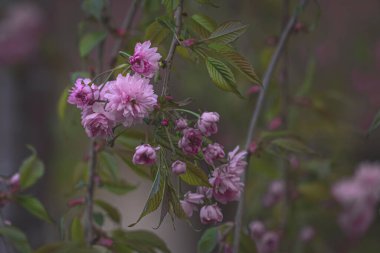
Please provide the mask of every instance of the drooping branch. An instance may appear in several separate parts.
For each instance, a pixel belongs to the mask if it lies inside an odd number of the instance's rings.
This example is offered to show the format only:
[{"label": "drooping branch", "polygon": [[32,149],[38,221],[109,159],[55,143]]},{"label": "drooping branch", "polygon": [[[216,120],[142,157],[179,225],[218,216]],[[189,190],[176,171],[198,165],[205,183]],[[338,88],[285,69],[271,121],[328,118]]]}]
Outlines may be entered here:
[{"label": "drooping branch", "polygon": [[[300,12],[300,9],[303,9],[307,5],[308,0],[300,0],[299,4],[293,14],[289,19],[285,27],[282,32],[278,43],[275,51],[271,59],[268,67],[264,75],[262,84],[262,88],[260,92],[259,97],[254,108],[248,130],[246,140],[245,148],[248,150],[250,143],[251,143],[260,113],[264,104],[265,95],[268,88],[271,77],[279,60],[290,34]],[[238,253],[239,249],[241,228],[243,215],[244,203],[245,192],[243,191],[241,195],[239,200],[234,222],[235,227],[234,228],[233,253]],[[242,175],[242,181],[246,183],[247,176],[245,171]],[[249,167],[249,160],[250,156],[248,152],[247,159],[248,163],[247,168]]]},{"label": "drooping branch", "polygon": [[182,18],[183,6],[184,0],[180,0],[180,1],[175,11],[174,17],[175,19],[175,32],[173,36],[168,54],[165,60],[165,65],[163,77],[162,92],[161,96],[162,95],[166,95],[168,87],[173,59],[175,52],[176,48],[179,44],[178,38],[179,38],[182,26]]}]

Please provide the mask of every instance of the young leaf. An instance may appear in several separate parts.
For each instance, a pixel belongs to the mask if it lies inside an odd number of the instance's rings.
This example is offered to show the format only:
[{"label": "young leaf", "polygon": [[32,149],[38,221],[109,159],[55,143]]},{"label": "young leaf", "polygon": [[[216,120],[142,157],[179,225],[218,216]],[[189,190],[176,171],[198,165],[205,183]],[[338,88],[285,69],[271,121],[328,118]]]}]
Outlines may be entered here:
[{"label": "young leaf", "polygon": [[30,246],[27,238],[23,232],[17,228],[12,226],[6,226],[4,227],[0,227],[0,235],[9,239],[12,243],[15,248],[21,253],[30,253],[32,252],[32,248]]},{"label": "young leaf", "polygon": [[117,223],[120,223],[121,221],[121,216],[118,210],[114,207],[108,203],[102,200],[98,199],[99,200],[95,200],[95,204],[104,210],[109,218],[113,221]]},{"label": "young leaf", "polygon": [[121,179],[120,180],[114,181],[102,181],[102,186],[112,193],[119,195],[123,195],[137,188],[136,187],[136,186],[129,183]]},{"label": "young leaf", "polygon": [[144,208],[137,221],[129,226],[130,227],[131,227],[138,223],[143,217],[152,212],[156,210],[159,206],[163,198],[166,183],[166,179],[161,173],[159,168],[156,173],[156,176],[154,181],[147,201]]},{"label": "young leaf", "polygon": [[207,229],[203,234],[201,238],[198,242],[197,249],[198,249],[198,253],[212,253],[218,243],[218,231],[216,227],[212,227],[212,228]]},{"label": "young leaf", "polygon": [[375,130],[380,126],[380,109],[376,114],[368,130],[367,135],[368,136]]},{"label": "young leaf", "polygon": [[234,21],[231,21],[224,23],[221,25],[213,32],[211,34],[208,38],[204,40],[210,43],[213,43],[228,44],[234,41],[238,38],[246,31],[247,27],[247,26],[240,23],[241,22]]},{"label": "young leaf", "polygon": [[29,196],[20,195],[16,196],[15,201],[29,212],[38,218],[47,222],[52,223],[52,221],[50,217],[42,203],[37,199],[33,197]]},{"label": "young leaf", "polygon": [[75,217],[72,222],[71,225],[70,232],[71,230],[71,240],[75,242],[81,243],[85,242],[84,231],[84,229],[81,223],[81,220],[77,217]]},{"label": "young leaf", "polygon": [[190,26],[191,30],[202,38],[206,38],[209,37],[212,32],[214,32],[217,26],[216,22],[209,17],[205,15],[201,14],[194,14],[191,21]]},{"label": "young leaf", "polygon": [[105,32],[91,32],[86,34],[80,39],[79,46],[80,55],[81,57],[85,57],[100,43],[107,38],[107,33]]},{"label": "young leaf", "polygon": [[155,21],[149,25],[146,30],[144,40],[150,40],[153,45],[158,45],[162,43],[162,41],[164,41],[170,33],[169,29],[168,29],[164,26],[163,26],[157,21]]},{"label": "young leaf", "polygon": [[190,185],[197,186],[205,186],[210,187],[210,185],[208,181],[208,177],[204,171],[191,163],[186,163],[187,166],[186,173],[180,175],[181,180],[182,180],[188,184]]},{"label": "young leaf", "polygon": [[68,103],[67,104],[67,99],[68,95],[69,87],[66,87],[61,94],[59,100],[58,99],[57,112],[60,120],[63,120],[65,115],[66,108]]},{"label": "young leaf", "polygon": [[20,186],[22,190],[28,188],[36,183],[36,182],[44,173],[44,166],[43,164],[37,157],[36,151],[32,148],[30,148],[32,152],[32,155],[25,160],[22,164],[20,168]]},{"label": "young leaf", "polygon": [[102,12],[105,6],[105,0],[84,0],[82,4],[82,8],[85,12],[99,20],[101,18]]},{"label": "young leaf", "polygon": [[98,212],[94,212],[93,214],[93,218],[95,223],[100,226],[103,226],[104,224],[104,215],[102,213]]},{"label": "young leaf", "polygon": [[206,66],[210,76],[213,81],[217,87],[225,91],[232,92],[236,94],[241,97],[243,97],[242,96],[238,90],[237,90],[235,82],[235,78],[231,70],[227,65],[220,61],[216,59],[211,57],[207,57],[206,60]]}]

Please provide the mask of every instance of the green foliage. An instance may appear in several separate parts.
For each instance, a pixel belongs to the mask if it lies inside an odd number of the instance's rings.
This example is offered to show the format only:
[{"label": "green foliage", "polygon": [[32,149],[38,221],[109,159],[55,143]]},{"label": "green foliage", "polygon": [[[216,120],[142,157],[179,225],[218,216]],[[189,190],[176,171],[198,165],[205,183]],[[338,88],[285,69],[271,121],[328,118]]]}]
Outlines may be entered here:
[{"label": "green foliage", "polygon": [[161,0],[161,3],[165,6],[168,13],[170,13],[178,6],[179,2],[179,0]]},{"label": "green foliage", "polygon": [[212,32],[210,36],[206,39],[203,41],[207,41],[209,43],[213,43],[228,44],[234,41],[240,37],[246,30],[247,26],[242,24],[242,23],[235,21],[228,21],[219,26],[216,30]]},{"label": "green foliage", "polygon": [[44,166],[42,162],[38,159],[35,149],[32,147],[28,147],[32,150],[32,155],[25,160],[22,164],[20,168],[20,186],[22,190],[28,188],[32,186],[36,183],[38,179],[42,177],[44,173]]},{"label": "green foliage", "polygon": [[102,15],[103,9],[104,9],[106,4],[106,0],[84,0],[82,4],[82,10],[89,15],[94,17],[99,20],[100,20]]},{"label": "green foliage", "polygon": [[153,45],[159,45],[167,38],[170,33],[170,30],[157,21],[153,21],[146,29],[145,36],[144,35],[144,40],[150,40]]},{"label": "green foliage", "polygon": [[112,180],[106,181],[102,181],[102,185],[101,186],[108,190],[108,191],[118,195],[123,195],[137,188],[136,187],[136,186],[129,183],[122,179],[117,179],[119,180],[111,181]]},{"label": "green foliage", "polygon": [[84,229],[81,222],[80,218],[76,217],[72,220],[70,231],[72,241],[80,243],[84,243],[85,242],[84,233]]},{"label": "green foliage", "polygon": [[216,22],[209,17],[205,15],[201,14],[194,14],[191,19],[190,28],[193,32],[199,36],[204,39],[209,37],[212,32],[214,32],[217,26]]},{"label": "green foliage", "polygon": [[80,55],[81,57],[85,57],[89,55],[94,48],[106,39],[107,35],[107,33],[105,32],[88,32],[90,33],[86,33],[80,40],[79,45],[79,49]]},{"label": "green foliage", "polygon": [[96,199],[94,203],[106,212],[107,216],[113,221],[116,223],[120,224],[121,220],[121,216],[119,212],[116,207],[115,207],[108,203],[102,200],[98,199],[97,201]]},{"label": "green foliage", "polygon": [[380,123],[380,111],[378,111],[375,116],[368,130],[367,135],[369,135],[373,133],[373,131],[375,131],[378,127],[379,129]]},{"label": "green foliage", "polygon": [[284,137],[280,138],[277,138],[271,141],[269,149],[270,148],[276,152],[278,151],[281,152],[286,152],[302,154],[307,154],[311,155],[315,154],[315,152],[305,144],[305,143],[298,139],[290,137]]},{"label": "green foliage", "polygon": [[197,250],[198,248],[198,253],[212,253],[218,243],[218,231],[216,227],[212,227],[212,228],[207,229],[203,234],[198,243]]},{"label": "green foliage", "polygon": [[19,195],[15,197],[15,201],[29,212],[38,218],[47,222],[52,223],[52,221],[50,217],[42,203],[37,199],[33,197],[29,196],[21,195]]},{"label": "green foliage", "polygon": [[26,236],[22,231],[15,227],[11,226],[3,226],[5,227],[0,227],[0,235],[3,237],[7,238],[20,253],[31,253],[32,251],[27,238]]},{"label": "green foliage", "polygon": [[61,94],[59,99],[58,102],[57,109],[57,113],[59,117],[60,120],[63,120],[65,115],[65,113],[67,106],[67,99],[68,95],[69,87],[66,87]]},{"label": "green foliage", "polygon": [[186,165],[187,166],[186,173],[180,175],[181,180],[182,180],[188,184],[190,185],[197,186],[205,186],[210,187],[210,185],[208,181],[208,177],[206,173],[201,169],[193,164],[189,162],[187,162]]}]

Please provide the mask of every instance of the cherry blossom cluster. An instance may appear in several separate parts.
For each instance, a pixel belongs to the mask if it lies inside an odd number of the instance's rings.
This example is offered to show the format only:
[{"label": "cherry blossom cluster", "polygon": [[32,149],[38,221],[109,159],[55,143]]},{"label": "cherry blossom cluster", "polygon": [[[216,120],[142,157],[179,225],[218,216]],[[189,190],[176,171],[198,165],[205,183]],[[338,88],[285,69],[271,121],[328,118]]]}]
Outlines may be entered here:
[{"label": "cherry blossom cluster", "polygon": [[144,118],[148,117],[150,112],[152,112],[157,104],[157,96],[154,92],[150,79],[159,70],[159,62],[161,55],[157,52],[157,48],[150,48],[151,43],[148,41],[136,44],[134,53],[129,60],[133,74],[128,73],[126,76],[119,74],[115,80],[112,80],[98,86],[93,83],[90,79],[84,79],[80,78],[76,80],[74,87],[70,90],[67,102],[78,107],[81,111],[82,124],[87,134],[91,138],[99,137],[106,138],[110,138],[113,134],[114,128],[120,125],[129,127],[136,123],[140,123]]},{"label": "cherry blossom cluster", "polygon": [[339,224],[344,232],[350,237],[358,237],[364,234],[375,219],[376,209],[377,204],[380,202],[380,163],[361,163],[358,167],[355,174],[350,178],[344,179],[334,184],[332,188],[332,194],[338,203],[342,206],[343,210],[338,219]]}]

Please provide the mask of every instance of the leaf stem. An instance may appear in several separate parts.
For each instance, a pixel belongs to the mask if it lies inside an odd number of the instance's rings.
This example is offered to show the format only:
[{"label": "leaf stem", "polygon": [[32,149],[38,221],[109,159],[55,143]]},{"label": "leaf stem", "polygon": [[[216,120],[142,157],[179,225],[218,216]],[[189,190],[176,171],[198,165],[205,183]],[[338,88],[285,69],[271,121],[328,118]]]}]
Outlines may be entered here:
[{"label": "leaf stem", "polygon": [[162,90],[162,96],[167,95],[168,84],[170,79],[171,69],[172,63],[176,48],[179,45],[178,38],[180,34],[182,26],[182,18],[183,6],[184,0],[180,0],[180,1],[176,9],[174,14],[175,22],[175,32],[173,36],[170,48],[167,56],[165,60],[165,65],[163,81]]},{"label": "leaf stem", "polygon": [[[262,88],[260,94],[253,111],[247,134],[245,149],[248,150],[250,144],[257,124],[258,118],[262,109],[264,102],[265,95],[269,85],[269,82],[277,64],[283,51],[285,44],[296,21],[299,14],[299,9],[303,9],[307,5],[308,0],[300,0],[298,6],[291,17],[289,19],[286,26],[283,30],[279,41],[276,49],[271,59],[268,67],[264,75],[263,79]],[[233,245],[233,253],[238,253],[240,244],[240,236],[242,224],[242,220],[243,214],[245,193],[244,189],[239,200],[237,209],[234,221],[235,226],[234,230]],[[246,183],[246,173],[243,173],[241,178],[244,183]],[[247,164],[246,168],[250,167],[249,166],[249,161],[250,155],[248,151],[247,160]]]}]

